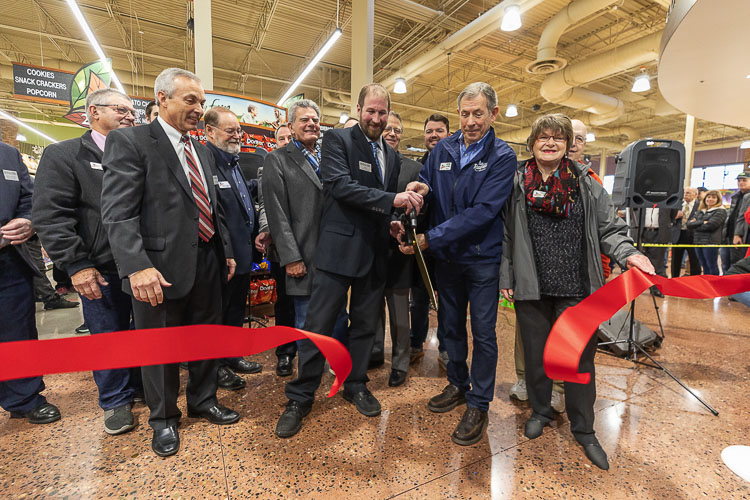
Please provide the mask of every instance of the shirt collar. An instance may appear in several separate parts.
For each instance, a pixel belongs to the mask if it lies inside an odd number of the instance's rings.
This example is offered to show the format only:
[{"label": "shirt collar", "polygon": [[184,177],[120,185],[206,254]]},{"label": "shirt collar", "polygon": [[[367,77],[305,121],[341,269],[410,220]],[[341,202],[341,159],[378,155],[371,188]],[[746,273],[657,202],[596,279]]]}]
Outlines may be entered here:
[{"label": "shirt collar", "polygon": [[175,145],[179,144],[184,134],[180,132],[175,128],[164,120],[161,116],[157,116],[157,119],[172,144]]},{"label": "shirt collar", "polygon": [[469,150],[479,149],[483,148],[490,134],[494,130],[491,126],[490,128],[482,138],[478,141],[468,146],[465,145],[464,136],[463,132],[460,132],[459,141],[460,150],[463,152]]},{"label": "shirt collar", "polygon": [[364,132],[360,124],[356,125],[359,126],[362,133],[368,142],[369,143],[375,143],[379,146],[382,151],[384,151],[382,135],[375,140],[371,140]]},{"label": "shirt collar", "polygon": [[92,139],[102,152],[104,151],[106,139],[106,136],[97,131],[92,129],[91,131],[91,135]]}]

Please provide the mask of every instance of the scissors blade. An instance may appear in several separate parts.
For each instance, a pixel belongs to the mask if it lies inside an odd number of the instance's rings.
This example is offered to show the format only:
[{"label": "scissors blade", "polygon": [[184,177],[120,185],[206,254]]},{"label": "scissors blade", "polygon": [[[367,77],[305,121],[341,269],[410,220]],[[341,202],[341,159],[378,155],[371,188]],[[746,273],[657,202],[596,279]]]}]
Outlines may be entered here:
[{"label": "scissors blade", "polygon": [[433,310],[437,310],[437,303],[435,298],[435,294],[422,252],[417,242],[416,230],[412,228],[412,244],[414,249],[418,267],[430,300],[430,305]]}]

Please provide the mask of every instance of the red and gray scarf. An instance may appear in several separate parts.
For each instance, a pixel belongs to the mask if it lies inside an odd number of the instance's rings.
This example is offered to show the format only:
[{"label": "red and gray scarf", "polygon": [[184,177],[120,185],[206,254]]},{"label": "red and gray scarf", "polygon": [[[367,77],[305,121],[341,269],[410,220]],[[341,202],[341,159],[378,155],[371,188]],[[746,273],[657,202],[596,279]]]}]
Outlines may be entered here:
[{"label": "red and gray scarf", "polygon": [[567,218],[572,207],[578,198],[578,179],[571,161],[567,158],[563,158],[557,170],[544,181],[534,158],[530,158],[525,165],[524,178],[524,183],[527,205],[537,212],[556,217]]}]

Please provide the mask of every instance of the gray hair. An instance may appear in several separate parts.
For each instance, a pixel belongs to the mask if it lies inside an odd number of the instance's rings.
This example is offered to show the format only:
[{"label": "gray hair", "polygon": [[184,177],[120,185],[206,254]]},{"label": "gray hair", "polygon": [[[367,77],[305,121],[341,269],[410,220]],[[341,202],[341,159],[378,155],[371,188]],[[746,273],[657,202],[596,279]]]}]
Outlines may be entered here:
[{"label": "gray hair", "polygon": [[294,123],[296,117],[296,113],[298,108],[310,108],[314,109],[319,119],[320,117],[320,110],[318,105],[313,101],[309,99],[302,99],[292,103],[288,109],[289,123]]},{"label": "gray hair", "polygon": [[491,113],[493,109],[497,106],[498,99],[495,91],[489,84],[482,82],[474,82],[465,87],[458,96],[457,103],[458,108],[460,109],[462,99],[467,98],[474,99],[481,95],[483,95],[486,99],[488,111]]},{"label": "gray hair", "polygon": [[124,97],[132,106],[132,100],[130,97],[116,89],[104,88],[95,91],[87,95],[85,104],[86,108],[86,113],[89,123],[93,120],[89,110],[90,106],[109,104],[113,104],[108,101],[114,96]]},{"label": "gray hair", "polygon": [[171,98],[176,90],[175,79],[179,77],[183,77],[200,83],[201,81],[199,77],[190,71],[175,67],[164,69],[157,77],[154,84],[154,95],[158,104],[158,92],[164,92],[168,98]]}]

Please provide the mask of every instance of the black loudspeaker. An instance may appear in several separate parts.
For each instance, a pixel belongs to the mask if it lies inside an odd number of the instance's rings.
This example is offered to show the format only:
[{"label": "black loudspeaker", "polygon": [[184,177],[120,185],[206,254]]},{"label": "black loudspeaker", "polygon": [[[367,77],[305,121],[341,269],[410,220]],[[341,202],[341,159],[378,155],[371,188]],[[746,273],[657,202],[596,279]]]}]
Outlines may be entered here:
[{"label": "black loudspeaker", "polygon": [[[627,356],[629,347],[627,341],[629,336],[630,316],[630,308],[618,311],[610,320],[606,321],[600,325],[597,334],[600,341],[605,342],[620,342],[604,346],[614,354],[621,357]],[[647,348],[651,346],[659,347],[661,344],[661,340],[657,334],[637,320],[634,321],[634,338],[642,347]]]},{"label": "black loudspeaker", "polygon": [[648,139],[636,141],[627,146],[616,158],[616,169],[612,197],[615,207],[624,207],[639,208],[644,207],[681,208],[683,200],[683,188],[685,173],[685,149],[682,143],[677,141]]}]

